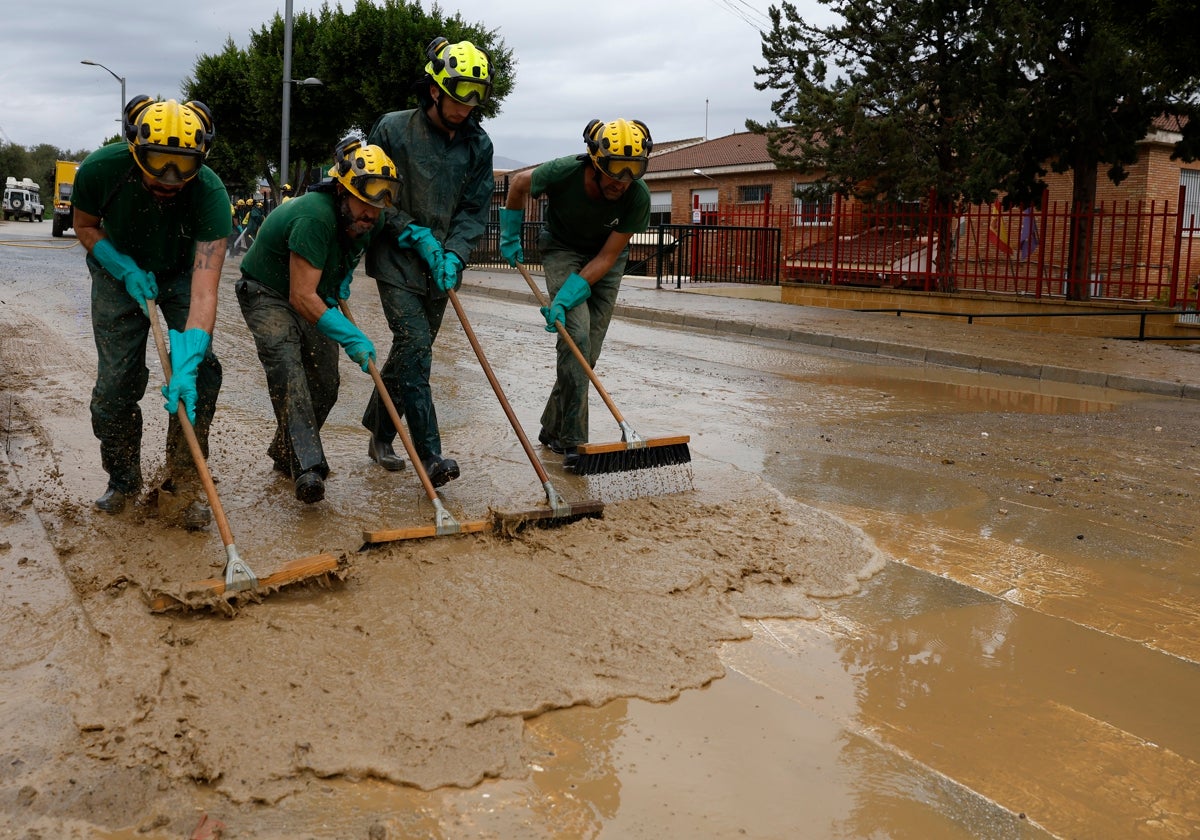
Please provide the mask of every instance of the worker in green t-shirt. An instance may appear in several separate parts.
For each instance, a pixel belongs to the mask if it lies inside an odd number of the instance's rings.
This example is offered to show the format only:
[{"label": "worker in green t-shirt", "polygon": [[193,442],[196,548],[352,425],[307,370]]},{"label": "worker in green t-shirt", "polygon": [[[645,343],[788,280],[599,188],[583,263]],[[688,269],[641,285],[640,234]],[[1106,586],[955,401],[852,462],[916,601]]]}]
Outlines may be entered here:
[{"label": "worker in green t-shirt", "polygon": [[166,451],[166,477],[159,490],[176,496],[173,506],[182,511],[182,524],[192,529],[206,526],[211,518],[191,454],[174,410],[181,398],[204,453],[222,377],[220,364],[211,350],[219,280],[231,227],[228,194],[220,178],[204,164],[215,132],[210,112],[201,102],[155,101],[144,95],[131,99],[123,113],[124,141],[108,145],[89,155],[78,169],[73,196],[74,228],[87,253],[86,263],[92,277],[91,314],[99,367],[90,405],[93,431],[100,443],[102,465],[108,476],[107,489],[95,504],[100,510],[116,515],[143,486],[141,463],[142,416],[138,403],[147,388],[149,372],[145,361],[149,324],[147,300],[154,298],[170,329],[171,382],[163,390],[169,415]]},{"label": "worker in green t-shirt", "polygon": [[329,468],[319,434],[336,400],[339,388],[338,345],[365,371],[376,356],[373,344],[338,308],[338,300],[348,299],[353,272],[372,238],[383,229],[382,211],[394,204],[401,184],[392,160],[377,146],[363,145],[358,137],[345,138],[335,149],[331,179],[312,187],[303,195],[281,205],[267,216],[256,239],[241,261],[242,277],[234,287],[244,317],[254,338],[278,425],[268,451],[276,469],[293,479],[295,497],[308,504],[323,500]]},{"label": "worker in green t-shirt", "polygon": [[[542,309],[548,331],[556,331],[555,323],[561,321],[591,366],[595,367],[610,322],[627,260],[630,237],[648,229],[651,196],[643,180],[653,142],[648,129],[641,121],[618,119],[605,123],[592,119],[583,132],[587,153],[555,159],[512,177],[505,207],[500,210],[501,254],[512,266],[523,260],[521,234],[528,197],[547,197],[543,229],[539,243],[551,305]],[[588,399],[589,379],[561,337],[557,343],[557,377],[541,417],[540,442],[564,457],[564,467],[571,470],[578,461],[577,446],[588,442]]]}]

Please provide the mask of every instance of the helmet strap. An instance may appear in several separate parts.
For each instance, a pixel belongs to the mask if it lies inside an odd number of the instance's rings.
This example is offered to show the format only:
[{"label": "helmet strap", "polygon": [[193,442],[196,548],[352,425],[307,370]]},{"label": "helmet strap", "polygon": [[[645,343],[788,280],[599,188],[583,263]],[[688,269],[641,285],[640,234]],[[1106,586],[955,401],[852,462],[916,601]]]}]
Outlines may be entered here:
[{"label": "helmet strap", "polygon": [[438,120],[441,130],[453,138],[457,129],[451,126],[447,120],[443,108],[444,99],[448,96],[436,83],[431,82],[431,88],[436,89],[436,95],[431,90],[431,96],[434,102],[434,108],[438,116]]}]

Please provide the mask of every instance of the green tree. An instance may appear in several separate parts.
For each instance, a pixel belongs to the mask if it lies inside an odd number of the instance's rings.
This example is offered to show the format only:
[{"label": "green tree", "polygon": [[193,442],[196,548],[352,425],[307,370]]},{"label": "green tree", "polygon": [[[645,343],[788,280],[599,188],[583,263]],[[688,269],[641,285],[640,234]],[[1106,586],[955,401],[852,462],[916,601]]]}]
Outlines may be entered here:
[{"label": "green tree", "polygon": [[1118,0],[1028,0],[1016,6],[1008,24],[1018,46],[1003,107],[988,113],[990,151],[1013,165],[1001,184],[1010,203],[1035,201],[1043,190],[1046,171],[1072,172],[1074,217],[1070,233],[1068,298],[1088,299],[1092,244],[1092,216],[1101,168],[1114,184],[1121,183],[1155,119],[1168,115],[1184,116],[1184,140],[1176,147],[1176,156],[1195,159],[1200,116],[1196,103],[1200,90],[1200,63],[1195,50],[1195,36],[1200,33],[1193,5],[1170,0],[1133,4]]},{"label": "green tree", "polygon": [[[763,35],[764,66],[756,87],[779,92],[772,109],[779,121],[749,127],[767,134],[774,158],[783,166],[824,173],[834,189],[866,196],[916,197],[932,187],[939,209],[949,209],[955,200],[987,201],[1002,190],[1009,205],[1038,200],[1048,171],[1073,172],[1075,219],[1071,232],[1068,296],[1081,300],[1088,295],[1091,246],[1091,214],[1101,167],[1115,184],[1121,182],[1155,119],[1169,113],[1186,117],[1176,155],[1191,160],[1200,152],[1200,63],[1194,46],[1200,27],[1193,5],[1183,0],[1151,0],[1147,5],[1105,0],[823,0],[843,21],[823,28],[807,24],[789,2],[770,9],[771,31]],[[950,240],[943,228],[938,246]]]},{"label": "green tree", "polygon": [[[289,170],[281,179],[300,189],[329,165],[335,143],[352,130],[366,132],[382,113],[416,105],[412,84],[423,72],[426,45],[440,34],[454,41],[467,39],[488,50],[493,59],[494,97],[484,108],[485,116],[494,116],[514,83],[512,54],[494,30],[464,21],[459,13],[447,17],[436,3],[425,13],[418,2],[358,0],[350,11],[324,5],[315,13],[301,12],[292,16],[292,78],[319,77],[322,86],[292,86],[289,126]],[[230,41],[219,56],[200,56],[192,78],[185,83],[186,96],[204,101],[212,109],[218,135],[213,161],[218,172],[252,184],[262,177],[274,188],[281,182],[280,163],[284,21],[278,14],[251,34],[249,46],[241,51]]]},{"label": "green tree", "polygon": [[[254,138],[268,135],[271,129],[258,108],[251,106],[246,99],[249,89],[249,57],[229,39],[220,54],[200,57],[196,62],[193,78],[184,80],[185,98],[202,101],[213,113],[215,136],[207,164],[220,174],[233,199],[244,198],[253,193],[260,173],[267,167],[268,154]],[[202,86],[196,79],[204,79]]]},{"label": "green tree", "polygon": [[822,0],[841,20],[824,28],[806,22],[791,2],[769,8],[771,29],[762,35],[764,66],[756,66],[756,89],[776,92],[772,110],[778,119],[764,125],[748,120],[748,129],[766,134],[771,157],[782,167],[819,174],[830,190],[865,199],[920,200],[931,194],[941,222],[936,259],[939,290],[951,290],[949,221],[962,201],[990,201],[1009,164],[1002,156],[981,153],[980,116],[1004,97],[1004,78],[1014,47],[1000,23],[1008,0]]}]

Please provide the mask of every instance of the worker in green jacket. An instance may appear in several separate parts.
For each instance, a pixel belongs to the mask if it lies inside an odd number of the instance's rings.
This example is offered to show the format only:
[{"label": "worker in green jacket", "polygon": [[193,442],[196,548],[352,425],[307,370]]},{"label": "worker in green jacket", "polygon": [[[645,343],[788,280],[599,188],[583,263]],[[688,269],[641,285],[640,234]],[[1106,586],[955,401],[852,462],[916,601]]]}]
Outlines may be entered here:
[{"label": "worker in green jacket", "polygon": [[[479,123],[479,109],[493,88],[488,54],[468,41],[453,43],[438,37],[428,46],[425,74],[415,88],[422,107],[383,114],[369,132],[368,142],[380,146],[398,166],[403,181],[395,215],[389,216],[387,232],[373,241],[367,255],[367,273],[377,280],[383,309],[394,339],[380,374],[394,403],[405,417],[415,449],[434,486],[440,486],[461,475],[457,461],[444,457],[430,383],[432,346],[441,325],[448,298],[446,290],[455,288],[474,246],[485,231],[494,184],[492,142]],[[377,393],[373,393],[361,422],[371,433],[369,456],[387,470],[401,469],[405,462],[394,453],[395,428]]]}]

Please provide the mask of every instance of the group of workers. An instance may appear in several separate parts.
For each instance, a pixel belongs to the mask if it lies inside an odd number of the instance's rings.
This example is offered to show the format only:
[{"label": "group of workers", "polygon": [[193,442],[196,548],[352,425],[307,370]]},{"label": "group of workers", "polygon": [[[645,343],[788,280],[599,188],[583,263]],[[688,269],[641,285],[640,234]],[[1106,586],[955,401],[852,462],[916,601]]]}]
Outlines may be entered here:
[{"label": "group of workers", "polygon": [[[319,432],[339,396],[338,348],[366,372],[377,359],[375,345],[352,321],[345,305],[360,260],[376,283],[393,342],[378,373],[408,427],[414,449],[435,488],[460,476],[459,463],[444,456],[430,381],[434,345],[448,300],[489,220],[493,190],[492,143],[480,121],[480,107],[492,93],[493,77],[488,53],[469,42],[437,38],[427,47],[424,74],[415,87],[419,107],[383,114],[364,139],[351,135],[337,144],[328,178],[267,214],[241,264],[235,294],[265,373],[277,427],[268,449],[274,468],[291,479],[295,497],[306,504],[323,500],[329,468]],[[169,414],[164,479],[159,491],[180,496],[181,525],[202,528],[212,519],[176,409],[180,401],[205,456],[223,371],[212,348],[219,280],[235,221],[222,180],[204,163],[215,136],[212,115],[203,104],[137,96],[124,108],[124,140],[94,151],[80,166],[74,187],[75,226],[92,278],[92,320],[98,356],[97,380],[91,396],[91,420],[109,482],[96,508],[117,514],[142,490],[140,401],[148,384],[146,346],[154,306],[161,310],[169,328],[171,376],[162,391]],[[513,177],[500,218],[500,253],[513,267],[523,260],[524,207],[531,196],[547,198],[540,247],[551,304],[542,310],[547,331],[562,324],[591,364],[595,365],[612,315],[631,236],[649,226],[649,192],[643,181],[653,141],[644,122],[620,119],[589,122],[584,131],[585,153],[547,162]],[[588,378],[560,336],[556,380],[542,415],[539,440],[571,469],[579,459],[575,448],[588,441]],[[373,392],[362,416],[369,458],[390,472],[407,466],[393,448],[397,430],[378,391]]]}]

